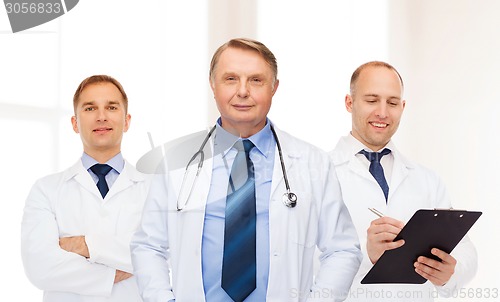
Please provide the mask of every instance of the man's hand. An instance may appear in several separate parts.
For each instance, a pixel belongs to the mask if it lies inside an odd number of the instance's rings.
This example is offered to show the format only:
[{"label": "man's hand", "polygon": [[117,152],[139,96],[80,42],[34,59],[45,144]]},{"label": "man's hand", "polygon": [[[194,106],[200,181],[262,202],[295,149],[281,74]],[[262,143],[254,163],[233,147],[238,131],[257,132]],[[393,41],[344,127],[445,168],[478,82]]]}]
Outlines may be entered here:
[{"label": "man's hand", "polygon": [[404,240],[400,240],[393,242],[394,239],[404,226],[404,223],[395,219],[388,217],[381,217],[371,222],[370,226],[367,231],[367,252],[370,260],[373,264],[376,263],[381,256],[385,251],[401,247],[404,243]]},{"label": "man's hand", "polygon": [[69,252],[72,252],[80,255],[86,258],[90,257],[89,253],[88,248],[85,241],[85,236],[74,236],[70,237],[63,237],[59,239],[59,244],[61,248]]},{"label": "man's hand", "polygon": [[132,274],[119,270],[117,270],[116,269],[114,282],[115,284],[119,282],[127,279],[133,276]]},{"label": "man's hand", "polygon": [[441,262],[422,256],[418,257],[417,261],[414,264],[416,272],[434,284],[438,286],[442,286],[447,283],[455,271],[455,267],[457,262],[455,258],[443,251],[436,248],[431,249],[431,253],[441,259]]}]

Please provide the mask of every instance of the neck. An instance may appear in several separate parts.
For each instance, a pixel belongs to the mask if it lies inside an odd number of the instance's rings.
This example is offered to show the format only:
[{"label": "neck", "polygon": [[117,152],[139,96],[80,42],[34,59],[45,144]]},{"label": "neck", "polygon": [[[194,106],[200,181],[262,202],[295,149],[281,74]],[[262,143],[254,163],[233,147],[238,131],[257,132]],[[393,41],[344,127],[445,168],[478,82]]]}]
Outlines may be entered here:
[{"label": "neck", "polygon": [[263,121],[256,124],[243,123],[233,124],[221,120],[221,125],[223,129],[236,136],[243,138],[247,138],[257,133],[262,130],[265,126],[266,124],[266,120]]},{"label": "neck", "polygon": [[357,140],[361,143],[366,147],[375,152],[377,152],[385,148],[389,141],[388,141],[383,144],[378,143],[376,144],[371,144],[363,139],[363,138],[358,135],[357,134],[355,131],[351,131],[351,135]]},{"label": "neck", "polygon": [[97,151],[92,151],[84,150],[85,153],[90,156],[94,159],[98,161],[99,163],[103,164],[107,162],[115,156],[121,151],[119,150]]}]

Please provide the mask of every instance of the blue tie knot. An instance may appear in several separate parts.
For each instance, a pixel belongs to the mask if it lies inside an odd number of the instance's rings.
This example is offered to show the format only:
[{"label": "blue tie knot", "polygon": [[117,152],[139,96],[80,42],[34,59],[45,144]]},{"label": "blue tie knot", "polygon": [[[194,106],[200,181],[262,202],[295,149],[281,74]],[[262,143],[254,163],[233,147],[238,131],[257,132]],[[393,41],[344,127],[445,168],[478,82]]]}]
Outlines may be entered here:
[{"label": "blue tie knot", "polygon": [[242,141],[243,143],[244,149],[246,154],[247,152],[247,155],[254,146],[255,146],[250,140],[246,139]]},{"label": "blue tie knot", "polygon": [[387,155],[391,153],[391,150],[387,148],[385,148],[380,152],[370,152],[363,150],[362,149],[359,153],[364,155],[370,162],[380,162],[381,158],[385,155]]},{"label": "blue tie knot", "polygon": [[112,167],[106,164],[95,164],[90,168],[94,174],[96,174],[98,177],[107,175],[110,171],[111,171]]}]

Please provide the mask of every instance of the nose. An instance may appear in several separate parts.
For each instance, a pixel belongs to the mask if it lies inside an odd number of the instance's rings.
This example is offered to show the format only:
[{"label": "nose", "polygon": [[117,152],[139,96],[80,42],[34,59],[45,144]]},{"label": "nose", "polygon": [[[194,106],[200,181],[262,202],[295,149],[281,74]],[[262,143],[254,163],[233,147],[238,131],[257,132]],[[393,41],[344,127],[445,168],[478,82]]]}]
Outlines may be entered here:
[{"label": "nose", "polygon": [[387,117],[387,103],[385,102],[379,102],[379,105],[376,112],[376,116],[379,118],[383,118],[382,119]]},{"label": "nose", "polygon": [[243,82],[240,82],[237,93],[237,96],[241,98],[247,98],[249,95],[249,90],[246,81],[241,81]]},{"label": "nose", "polygon": [[106,110],[102,109],[98,109],[97,112],[97,121],[107,121],[107,119]]}]

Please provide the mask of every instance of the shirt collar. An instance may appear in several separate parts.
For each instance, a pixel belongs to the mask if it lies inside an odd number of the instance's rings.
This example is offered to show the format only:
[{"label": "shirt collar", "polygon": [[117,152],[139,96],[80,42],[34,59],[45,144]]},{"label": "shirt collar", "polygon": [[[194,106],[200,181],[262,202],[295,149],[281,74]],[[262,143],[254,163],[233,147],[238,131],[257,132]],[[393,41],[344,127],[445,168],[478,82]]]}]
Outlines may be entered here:
[{"label": "shirt collar", "polygon": [[[237,141],[243,139],[239,137],[232,134],[224,129],[221,125],[221,119],[219,118],[216,124],[216,134],[214,144],[214,148],[215,154],[220,154],[224,157]],[[271,124],[270,120],[266,118],[266,126],[257,133],[253,135],[248,138],[254,145],[261,154],[267,158],[270,153],[269,151],[271,147],[274,147],[273,142],[274,137],[271,130]]]},{"label": "shirt collar", "polygon": [[[122,155],[121,152],[120,152],[112,158],[105,163],[112,167],[116,172],[120,173],[123,171],[124,167],[124,160]],[[94,165],[99,163],[99,162],[84,152],[82,155],[81,160],[84,167],[87,170]]]}]

